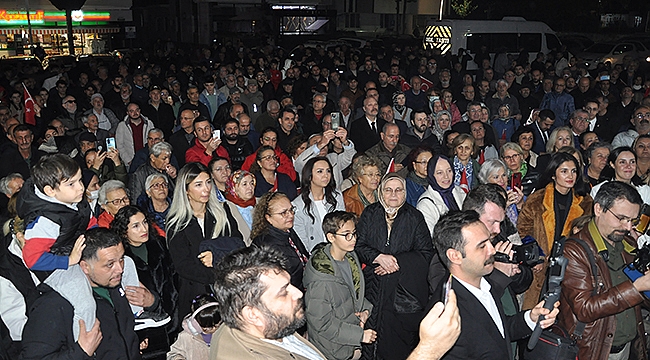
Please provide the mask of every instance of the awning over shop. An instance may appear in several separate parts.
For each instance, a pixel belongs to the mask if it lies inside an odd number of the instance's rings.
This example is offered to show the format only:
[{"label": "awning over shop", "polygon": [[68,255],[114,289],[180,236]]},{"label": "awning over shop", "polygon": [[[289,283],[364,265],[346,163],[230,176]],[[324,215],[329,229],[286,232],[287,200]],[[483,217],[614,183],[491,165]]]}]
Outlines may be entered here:
[{"label": "awning over shop", "polygon": [[[73,27],[73,33],[78,34],[96,34],[117,33],[121,32],[119,27],[86,27],[82,28],[78,27]],[[41,34],[67,34],[67,28],[32,28],[32,34],[36,35]],[[20,34],[28,31],[27,28],[0,28],[0,34]]]}]

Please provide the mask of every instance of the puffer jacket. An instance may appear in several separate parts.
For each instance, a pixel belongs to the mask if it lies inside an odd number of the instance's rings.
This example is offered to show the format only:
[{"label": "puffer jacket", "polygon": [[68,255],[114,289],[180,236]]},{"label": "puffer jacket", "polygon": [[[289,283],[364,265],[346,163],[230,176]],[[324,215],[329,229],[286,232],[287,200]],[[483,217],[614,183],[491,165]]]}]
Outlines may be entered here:
[{"label": "puffer jacket", "polygon": [[367,310],[370,314],[373,305],[364,298],[365,292],[365,281],[361,271],[361,264],[355,252],[349,252],[345,258],[351,266],[354,288],[350,287],[343,277],[341,270],[331,256],[330,251],[332,244],[326,245],[317,245],[306,267],[303,281],[306,288],[305,298],[306,306],[306,315],[310,342],[314,345],[330,359],[337,359],[346,360],[352,357],[355,349],[359,349],[364,330],[360,325],[359,319],[354,313]]},{"label": "puffer jacket", "polygon": [[[570,240],[565,243],[564,255],[568,260],[568,264],[562,284],[558,323],[563,328],[572,334],[576,328],[578,320],[586,323],[582,337],[577,340],[579,348],[579,360],[607,360],[613,341],[616,328],[616,314],[630,307],[634,307],[637,322],[637,338],[633,341],[632,354],[631,358],[646,360],[644,328],[640,305],[645,299],[636,289],[630,280],[613,287],[609,269],[603,258],[599,255],[589,232],[588,225],[575,237],[583,240],[590,248],[596,261],[598,284],[594,284],[594,278],[588,256],[583,247],[579,243]],[[634,259],[630,254],[623,252],[627,264]],[[597,293],[592,296],[593,288],[598,285]]]}]

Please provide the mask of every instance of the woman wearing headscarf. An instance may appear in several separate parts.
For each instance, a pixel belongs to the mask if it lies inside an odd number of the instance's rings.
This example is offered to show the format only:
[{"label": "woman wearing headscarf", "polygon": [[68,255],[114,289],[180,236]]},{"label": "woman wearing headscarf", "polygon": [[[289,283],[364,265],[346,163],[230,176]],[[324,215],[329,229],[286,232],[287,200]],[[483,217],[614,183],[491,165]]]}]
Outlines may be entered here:
[{"label": "woman wearing headscarf", "polygon": [[230,209],[230,211],[237,223],[239,230],[243,237],[244,242],[248,247],[251,242],[250,236],[253,220],[253,212],[256,201],[254,194],[256,182],[255,176],[250,172],[243,170],[237,170],[231,174],[226,183],[226,193],[225,191],[226,204]]},{"label": "woman wearing headscarf", "polygon": [[423,215],[431,235],[435,225],[441,216],[445,214],[450,210],[460,210],[464,201],[466,194],[459,186],[455,186],[453,165],[450,159],[442,155],[436,155],[429,160],[427,168],[427,177],[428,187],[420,197],[417,203],[417,208]]},{"label": "woman wearing headscarf", "polygon": [[444,136],[445,132],[451,130],[451,120],[452,118],[450,112],[446,110],[442,110],[434,115],[433,120],[433,127],[432,131],[437,137],[440,143],[444,145]]},{"label": "woman wearing headscarf", "polygon": [[393,108],[394,116],[394,120],[401,120],[407,123],[410,128],[412,125],[410,121],[412,109],[406,106],[406,97],[403,92],[398,90],[398,91],[394,92],[392,96]]},{"label": "woman wearing headscarf", "polygon": [[[378,359],[405,359],[416,346],[419,323],[425,314],[425,308],[428,296],[427,271],[421,271],[427,267],[433,255],[433,247],[431,237],[422,214],[406,202],[406,181],[396,173],[391,173],[384,176],[379,187],[379,202],[369,205],[361,215],[357,228],[358,239],[355,248],[361,262],[367,266],[363,270],[366,283],[366,297],[374,306],[365,328],[377,330],[377,342],[363,347],[364,357]],[[408,292],[409,296],[396,296],[403,293]]]}]

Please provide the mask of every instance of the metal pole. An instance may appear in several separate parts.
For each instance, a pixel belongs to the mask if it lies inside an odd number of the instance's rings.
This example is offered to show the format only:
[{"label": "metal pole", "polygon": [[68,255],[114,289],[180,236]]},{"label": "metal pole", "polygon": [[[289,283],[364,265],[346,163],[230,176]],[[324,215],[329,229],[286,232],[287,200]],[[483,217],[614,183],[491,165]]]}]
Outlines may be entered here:
[{"label": "metal pole", "polygon": [[34,49],[32,35],[32,31],[30,15],[30,11],[29,0],[25,0],[26,4],[26,8],[28,27],[29,41],[30,51],[31,55],[34,55],[33,52]]},{"label": "metal pole", "polygon": [[74,56],[75,54],[74,43],[72,25],[71,9],[66,9],[66,20],[67,28],[68,40],[68,44],[69,54]]},{"label": "metal pole", "polygon": [[442,20],[443,14],[443,8],[444,0],[441,0],[440,4],[439,19],[440,20]]}]

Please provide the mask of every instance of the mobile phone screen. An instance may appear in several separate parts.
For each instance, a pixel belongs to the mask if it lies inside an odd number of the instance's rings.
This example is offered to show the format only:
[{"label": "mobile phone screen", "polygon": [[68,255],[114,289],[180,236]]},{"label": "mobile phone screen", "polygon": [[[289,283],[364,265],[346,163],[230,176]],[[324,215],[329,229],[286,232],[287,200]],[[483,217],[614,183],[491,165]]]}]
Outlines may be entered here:
[{"label": "mobile phone screen", "polygon": [[109,151],[112,149],[116,148],[115,142],[115,138],[114,137],[110,137],[106,139],[106,144],[108,152]]}]

